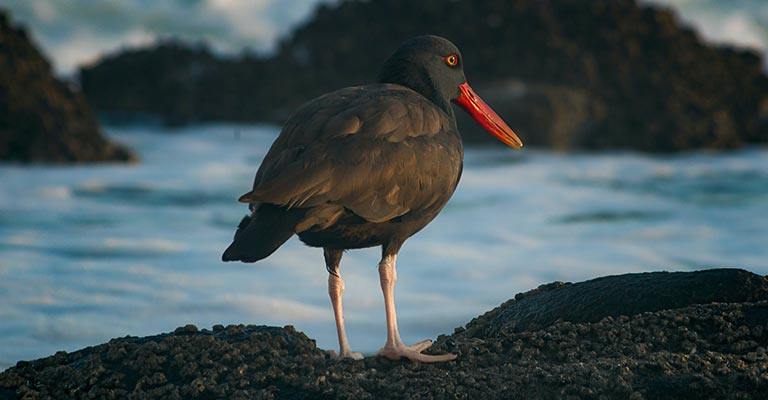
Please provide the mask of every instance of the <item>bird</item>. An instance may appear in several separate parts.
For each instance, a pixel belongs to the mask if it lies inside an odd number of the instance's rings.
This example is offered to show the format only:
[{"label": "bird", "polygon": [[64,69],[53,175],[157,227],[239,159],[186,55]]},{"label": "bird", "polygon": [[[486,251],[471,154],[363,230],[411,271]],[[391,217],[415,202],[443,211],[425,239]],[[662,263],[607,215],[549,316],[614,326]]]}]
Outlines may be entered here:
[{"label": "bird", "polygon": [[468,85],[463,69],[463,58],[458,48],[446,38],[425,34],[406,40],[384,62],[376,83],[339,89],[311,100],[299,108],[290,116],[257,170],[252,190],[241,196],[239,202],[249,204],[250,214],[243,217],[236,230],[233,241],[221,256],[223,261],[256,262],[269,256],[295,234],[308,246],[322,248],[328,274],[328,290],[333,309],[339,344],[338,358],[363,359],[362,353],[351,351],[345,329],[342,302],[345,285],[340,272],[340,263],[345,250],[381,246],[381,259],[378,265],[379,280],[384,299],[387,330],[386,344],[377,354],[393,360],[404,358],[424,363],[449,361],[457,358],[455,354],[430,355],[422,352],[433,344],[428,339],[407,347],[402,341],[398,330],[394,295],[397,255],[404,242],[431,222],[445,206],[457,187],[463,168],[463,147],[452,104],[458,105],[486,130],[508,146],[518,149],[523,145],[519,137]]}]

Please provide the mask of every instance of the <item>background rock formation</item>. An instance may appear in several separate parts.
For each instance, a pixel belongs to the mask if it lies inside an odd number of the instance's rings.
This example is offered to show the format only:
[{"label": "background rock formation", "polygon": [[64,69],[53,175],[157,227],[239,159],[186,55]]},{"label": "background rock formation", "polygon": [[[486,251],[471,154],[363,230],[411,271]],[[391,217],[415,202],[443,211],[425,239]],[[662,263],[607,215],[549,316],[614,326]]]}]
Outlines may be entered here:
[{"label": "background rock formation", "polygon": [[[373,81],[383,61],[405,38],[426,33],[442,35],[454,41],[464,52],[467,75],[477,90],[520,133],[525,143],[560,148],[622,148],[661,152],[697,148],[732,148],[748,143],[768,142],[768,78],[763,72],[760,57],[754,52],[706,45],[668,10],[638,4],[633,0],[536,0],[442,1],[374,0],[348,1],[332,6],[320,5],[313,17],[282,42],[274,57],[217,58],[204,48],[166,42],[155,48],[133,50],[111,56],[80,71],[84,91],[97,111],[111,115],[152,115],[173,123],[203,120],[282,121],[302,102],[333,89]],[[465,137],[488,139],[467,117],[461,127]]]},{"label": "background rock formation", "polygon": [[53,162],[122,161],[134,160],[135,156],[125,147],[109,142],[101,133],[97,123],[83,95],[52,75],[50,64],[33,44],[23,28],[13,26],[8,15],[0,11],[0,160],[9,160],[25,162]]}]

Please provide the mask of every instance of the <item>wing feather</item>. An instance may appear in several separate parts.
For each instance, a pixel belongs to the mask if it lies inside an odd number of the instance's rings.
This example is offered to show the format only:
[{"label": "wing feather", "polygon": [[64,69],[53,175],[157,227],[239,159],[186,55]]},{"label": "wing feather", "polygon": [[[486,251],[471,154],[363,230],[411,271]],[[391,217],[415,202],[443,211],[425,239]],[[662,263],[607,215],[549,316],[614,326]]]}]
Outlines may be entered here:
[{"label": "wing feather", "polygon": [[317,220],[327,221],[338,215],[338,207],[346,208],[372,222],[383,222],[434,203],[441,193],[453,191],[460,175],[462,151],[459,137],[452,129],[449,117],[420,95],[408,89],[394,85],[375,85],[340,90],[314,100],[303,107],[290,119],[268,153],[257,173],[252,191],[242,197],[240,201],[269,203],[292,207],[307,208],[331,204],[334,212]]}]

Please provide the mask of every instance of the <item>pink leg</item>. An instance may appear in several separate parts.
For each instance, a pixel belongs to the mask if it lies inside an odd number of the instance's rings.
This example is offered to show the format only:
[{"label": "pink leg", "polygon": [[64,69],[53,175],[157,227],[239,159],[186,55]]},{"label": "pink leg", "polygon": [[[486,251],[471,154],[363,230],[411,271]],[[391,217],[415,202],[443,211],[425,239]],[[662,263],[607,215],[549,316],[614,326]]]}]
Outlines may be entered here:
[{"label": "pink leg", "polygon": [[341,358],[349,358],[358,360],[363,358],[362,354],[358,352],[352,352],[348,343],[347,336],[345,330],[342,303],[342,297],[344,290],[344,282],[340,275],[330,274],[328,282],[329,292],[334,312],[340,350],[338,357]]},{"label": "pink leg", "polygon": [[339,265],[343,252],[340,250],[334,250],[324,249],[324,254],[326,262],[326,267],[329,273],[328,286],[329,294],[333,308],[340,350],[338,354],[332,351],[331,352],[335,357],[342,358],[349,358],[357,360],[364,358],[360,352],[352,352],[350,348],[345,330],[342,303],[342,298],[345,287],[344,282],[339,272]]},{"label": "pink leg", "polygon": [[384,256],[379,265],[380,282],[384,297],[387,327],[387,340],[384,347],[377,353],[394,360],[404,357],[416,361],[428,363],[435,362],[443,362],[452,360],[456,358],[455,354],[431,355],[422,354],[421,351],[431,346],[432,340],[425,340],[411,346],[405,346],[401,340],[397,326],[397,320],[394,299],[394,287],[397,279],[396,268],[396,254]]}]

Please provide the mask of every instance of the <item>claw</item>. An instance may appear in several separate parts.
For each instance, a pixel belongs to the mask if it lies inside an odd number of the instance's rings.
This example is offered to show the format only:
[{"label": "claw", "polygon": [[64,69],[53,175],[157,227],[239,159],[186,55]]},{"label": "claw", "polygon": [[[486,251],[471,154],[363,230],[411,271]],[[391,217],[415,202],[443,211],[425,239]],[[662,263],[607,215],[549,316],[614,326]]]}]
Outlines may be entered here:
[{"label": "claw", "polygon": [[425,340],[410,346],[401,345],[397,346],[386,346],[380,350],[377,354],[392,360],[398,360],[403,357],[414,361],[425,363],[432,363],[452,361],[458,357],[454,354],[431,355],[420,353],[422,351],[431,346],[432,342],[431,340]]}]

